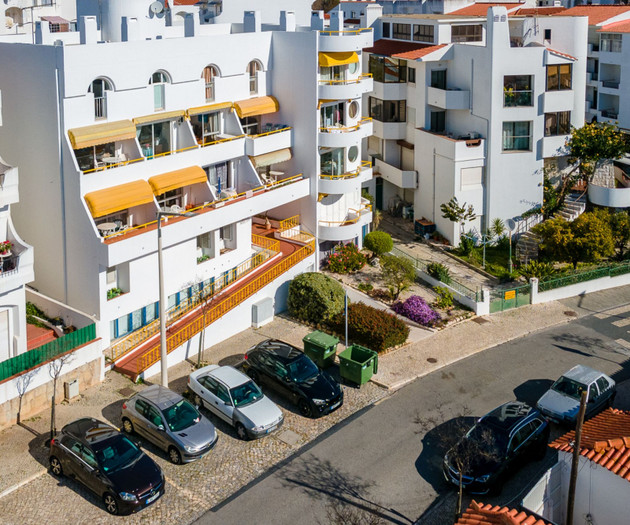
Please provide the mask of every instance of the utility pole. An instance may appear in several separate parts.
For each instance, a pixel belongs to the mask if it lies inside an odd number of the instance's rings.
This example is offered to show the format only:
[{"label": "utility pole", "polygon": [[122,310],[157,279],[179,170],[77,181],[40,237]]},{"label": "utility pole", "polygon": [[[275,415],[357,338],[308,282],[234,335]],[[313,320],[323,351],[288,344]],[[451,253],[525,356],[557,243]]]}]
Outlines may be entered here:
[{"label": "utility pole", "polygon": [[575,437],[573,448],[573,454],[567,502],[567,514],[566,525],[573,525],[573,516],[575,496],[575,492],[577,480],[580,453],[582,429],[587,402],[587,391],[583,390],[581,394],[580,405],[579,411],[576,424]]}]

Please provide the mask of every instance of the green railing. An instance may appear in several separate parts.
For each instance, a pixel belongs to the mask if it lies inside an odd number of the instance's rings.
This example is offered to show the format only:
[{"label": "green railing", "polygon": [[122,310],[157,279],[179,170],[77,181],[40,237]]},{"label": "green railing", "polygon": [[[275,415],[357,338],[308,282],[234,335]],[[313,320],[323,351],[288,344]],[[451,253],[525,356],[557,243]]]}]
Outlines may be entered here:
[{"label": "green railing", "polygon": [[[451,280],[448,284],[442,283],[446,286],[451,288],[461,295],[477,302],[482,302],[483,298],[483,292],[479,290],[473,290],[461,283],[451,277]],[[417,269],[426,273],[427,273],[427,266],[431,263],[418,258],[405,252],[394,246],[390,253],[394,255],[406,258],[412,261]]]},{"label": "green railing", "polygon": [[14,357],[0,363],[0,381],[3,381],[16,375],[35,367],[62,354],[94,340],[96,337],[95,323],[65,335],[53,341]]},{"label": "green railing", "polygon": [[602,267],[582,272],[579,272],[553,279],[549,279],[538,283],[538,292],[543,292],[558,288],[605,277],[612,277],[630,273],[630,263],[624,263],[619,265]]}]

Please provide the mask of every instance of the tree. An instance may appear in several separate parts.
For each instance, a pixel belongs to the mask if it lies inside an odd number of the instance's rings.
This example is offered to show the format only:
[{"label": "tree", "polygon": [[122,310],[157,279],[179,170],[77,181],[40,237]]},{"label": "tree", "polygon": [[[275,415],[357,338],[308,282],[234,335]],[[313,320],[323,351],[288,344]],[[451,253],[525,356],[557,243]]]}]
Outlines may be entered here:
[{"label": "tree", "polygon": [[440,204],[440,209],[443,217],[459,225],[460,229],[459,233],[460,237],[464,233],[465,223],[474,220],[476,216],[473,205],[467,205],[467,202],[460,205],[456,197],[454,197],[447,203]]},{"label": "tree", "polygon": [[201,283],[201,288],[199,294],[199,300],[202,317],[202,328],[200,334],[197,361],[197,368],[201,367],[201,357],[205,348],[205,339],[206,317],[207,313],[211,310],[212,304],[212,300],[214,299],[214,295],[211,290],[206,290]]},{"label": "tree", "polygon": [[386,232],[374,231],[366,235],[363,241],[364,248],[365,248],[373,252],[376,256],[380,256],[391,251],[393,247],[393,241],[390,235]]},{"label": "tree", "polygon": [[17,418],[17,424],[19,425],[21,422],[21,416],[22,404],[23,398],[27,391],[33,378],[36,374],[38,370],[33,370],[23,374],[17,379],[16,386],[17,391],[19,400]]},{"label": "tree", "polygon": [[610,224],[618,259],[623,260],[627,246],[630,241],[630,217],[626,210],[610,214]]},{"label": "tree", "polygon": [[382,277],[390,292],[392,300],[397,300],[401,292],[408,288],[415,279],[416,275],[414,266],[412,261],[404,257],[390,255],[381,257]]},{"label": "tree", "polygon": [[504,236],[506,231],[506,227],[504,221],[500,218],[496,218],[491,222],[490,232],[491,236],[495,237],[497,240]]},{"label": "tree", "polygon": [[74,356],[72,353],[67,353],[54,360],[49,363],[49,374],[53,381],[53,388],[51,402],[51,417],[50,438],[51,442],[56,432],[56,400],[57,384],[63,368],[65,364],[71,361]]}]

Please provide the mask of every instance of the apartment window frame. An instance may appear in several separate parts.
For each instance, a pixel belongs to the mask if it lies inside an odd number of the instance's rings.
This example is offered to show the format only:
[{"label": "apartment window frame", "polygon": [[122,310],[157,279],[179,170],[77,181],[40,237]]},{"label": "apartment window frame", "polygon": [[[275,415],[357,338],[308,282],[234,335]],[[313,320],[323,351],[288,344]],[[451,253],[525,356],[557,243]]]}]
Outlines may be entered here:
[{"label": "apartment window frame", "polygon": [[446,110],[441,110],[439,111],[430,111],[430,131],[436,133],[445,133],[446,129]]},{"label": "apartment window frame", "polygon": [[411,34],[412,36],[412,29],[411,24],[401,23],[392,23],[392,38],[399,40],[406,40],[410,41],[412,39]]},{"label": "apartment window frame", "polygon": [[[161,155],[171,153],[173,144],[173,120],[163,120],[161,121],[153,122],[137,126],[137,138],[142,150],[143,156],[148,160],[155,158],[156,155]],[[150,128],[150,139],[147,135],[147,128]],[[164,142],[166,149],[161,148]]]},{"label": "apartment window frame", "polygon": [[430,86],[437,89],[446,90],[447,88],[447,69],[432,69],[431,72],[431,82]]},{"label": "apartment window frame", "polygon": [[412,36],[414,41],[420,42],[433,43],[435,39],[435,26],[427,24],[413,24],[413,34]]},{"label": "apartment window frame", "polygon": [[416,69],[408,66],[407,69],[407,82],[413,84],[417,83],[416,82]]},{"label": "apartment window frame", "polygon": [[111,157],[115,156],[116,148],[116,143],[113,142],[106,143],[74,150],[75,157],[80,170],[83,172],[92,170],[103,167],[103,159],[107,157]]},{"label": "apartment window frame", "polygon": [[208,176],[209,184],[216,189],[219,194],[224,190],[232,188],[233,184],[231,169],[231,163],[228,161],[224,161],[203,167]]},{"label": "apartment window frame", "polygon": [[[198,262],[202,262],[206,260],[212,259],[216,256],[215,245],[215,231],[209,231],[197,236],[197,250]],[[198,259],[202,259],[201,261]]]},{"label": "apartment window frame", "polygon": [[382,25],[382,37],[385,38],[391,38],[391,23],[389,22],[383,22]]},{"label": "apartment window frame", "polygon": [[160,111],[165,110],[166,106],[165,99],[165,86],[170,83],[170,77],[168,73],[162,70],[158,70],[152,74],[149,84],[153,86],[154,111]]},{"label": "apartment window frame", "polygon": [[96,120],[105,119],[107,118],[107,94],[109,91],[113,91],[113,86],[110,80],[102,77],[98,77],[89,85],[88,92],[94,94],[94,116]]},{"label": "apartment window frame", "polygon": [[[504,121],[502,128],[502,152],[523,152],[532,151],[532,131],[533,126],[531,121]],[[523,126],[521,125],[527,125],[526,133],[524,129],[516,129]],[[509,131],[509,135],[505,133]]]},{"label": "apartment window frame", "polygon": [[369,60],[369,73],[372,74],[374,81],[384,83],[403,83],[407,82],[407,64],[406,60],[387,57],[387,56],[371,54]]},{"label": "apartment window frame", "polygon": [[387,123],[402,123],[406,122],[406,100],[382,100],[375,97],[369,97],[369,113],[371,118],[380,122]]},{"label": "apartment window frame", "polygon": [[503,98],[503,107],[532,107],[534,99],[533,94],[533,75],[504,75]]},{"label": "apartment window frame", "polygon": [[557,112],[545,113],[544,130],[544,137],[563,136],[571,134],[571,111],[561,111]]},{"label": "apartment window frame", "polygon": [[472,42],[481,42],[483,38],[483,28],[481,24],[460,24],[451,26],[451,43]]},{"label": "apartment window frame", "polygon": [[169,211],[172,206],[176,206],[183,209],[182,205],[184,201],[183,190],[182,188],[176,188],[156,196],[156,200],[160,209],[160,210]]},{"label": "apartment window frame", "polygon": [[215,79],[220,77],[220,71],[216,65],[210,64],[203,69],[202,73],[202,77],[204,80],[204,90],[205,98],[206,102],[211,102],[215,100]]},{"label": "apartment window frame", "polygon": [[249,77],[249,87],[250,95],[258,94],[258,72],[263,71],[263,66],[261,61],[257,59],[249,61],[246,72]]},{"label": "apartment window frame", "polygon": [[216,141],[222,132],[222,127],[223,121],[220,110],[216,111],[194,115],[190,119],[194,134],[197,141],[200,145],[205,145]]},{"label": "apartment window frame", "polygon": [[546,91],[555,91],[572,90],[572,64],[555,64],[546,66]]},{"label": "apartment window frame", "polygon": [[622,53],[622,35],[614,33],[604,33],[600,35],[599,50],[601,52],[607,52]]}]

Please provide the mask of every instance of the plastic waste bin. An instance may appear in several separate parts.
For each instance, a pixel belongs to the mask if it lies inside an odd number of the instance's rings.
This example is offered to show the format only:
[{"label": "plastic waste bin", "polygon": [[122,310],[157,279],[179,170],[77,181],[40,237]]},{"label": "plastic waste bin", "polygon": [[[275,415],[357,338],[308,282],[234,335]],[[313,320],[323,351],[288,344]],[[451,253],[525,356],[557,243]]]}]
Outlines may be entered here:
[{"label": "plastic waste bin", "polygon": [[333,364],[339,339],[335,337],[320,331],[315,331],[303,337],[304,349],[305,354],[310,358],[321,368],[325,368]]},{"label": "plastic waste bin", "polygon": [[362,346],[356,344],[350,346],[339,354],[340,368],[340,376],[359,385],[361,385],[369,381],[373,374],[377,373],[378,361],[378,353]]}]

